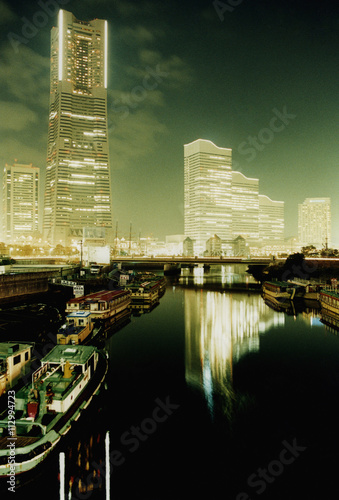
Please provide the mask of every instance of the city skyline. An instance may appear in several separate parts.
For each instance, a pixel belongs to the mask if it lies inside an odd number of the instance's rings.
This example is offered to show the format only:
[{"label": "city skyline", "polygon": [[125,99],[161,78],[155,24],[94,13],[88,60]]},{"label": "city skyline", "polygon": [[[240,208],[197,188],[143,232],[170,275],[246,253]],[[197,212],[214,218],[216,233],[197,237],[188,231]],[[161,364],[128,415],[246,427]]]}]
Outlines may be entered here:
[{"label": "city skyline", "polygon": [[332,244],[338,246],[339,201],[336,196],[338,181],[336,170],[335,92],[337,77],[335,71],[335,23],[331,3],[287,2],[282,6],[264,2],[254,5],[244,1],[237,6],[220,12],[211,2],[170,2],[165,5],[154,2],[63,1],[62,5],[56,1],[29,3],[0,1],[2,58],[0,86],[3,95],[0,102],[1,134],[0,162],[4,165],[18,159],[19,163],[34,163],[45,174],[48,115],[50,49],[49,34],[52,27],[57,25],[57,13],[60,8],[72,11],[77,18],[87,20],[99,18],[108,20],[108,112],[112,186],[113,222],[118,221],[121,234],[128,234],[131,222],[135,233],[145,235],[151,232],[162,239],[166,234],[183,234],[183,145],[202,137],[233,149],[233,169],[250,178],[259,178],[262,192],[272,199],[285,201],[286,237],[297,235],[298,206],[305,198],[328,197],[332,199]]}]

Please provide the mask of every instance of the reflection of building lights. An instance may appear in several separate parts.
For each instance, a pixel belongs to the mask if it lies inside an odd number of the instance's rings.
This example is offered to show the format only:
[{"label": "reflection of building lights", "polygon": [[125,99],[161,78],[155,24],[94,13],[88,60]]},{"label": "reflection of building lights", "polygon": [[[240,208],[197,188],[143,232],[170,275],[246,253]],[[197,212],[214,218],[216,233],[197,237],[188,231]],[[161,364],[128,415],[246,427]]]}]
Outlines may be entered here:
[{"label": "reflection of building lights", "polygon": [[[268,331],[272,326],[283,325],[285,316],[269,308],[258,293],[246,297],[242,294],[234,294],[185,290],[185,327],[186,349],[186,378],[189,384],[198,384],[204,392],[209,408],[213,410],[213,395],[215,391],[224,395],[226,407],[231,401],[226,401],[232,394],[232,381],[231,377],[233,364],[248,352],[259,350],[259,334]],[[200,271],[198,267],[194,279],[199,279]]]}]

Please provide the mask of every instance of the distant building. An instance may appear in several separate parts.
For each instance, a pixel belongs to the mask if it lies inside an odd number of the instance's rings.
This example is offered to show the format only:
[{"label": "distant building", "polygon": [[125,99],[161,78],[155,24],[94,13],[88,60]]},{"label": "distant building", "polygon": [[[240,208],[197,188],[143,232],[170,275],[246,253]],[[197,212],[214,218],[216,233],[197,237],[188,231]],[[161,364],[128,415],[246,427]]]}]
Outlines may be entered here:
[{"label": "distant building", "polygon": [[272,245],[270,246],[280,245],[284,243],[284,201],[275,201],[264,195],[259,195],[259,238],[262,246]]},{"label": "distant building", "polygon": [[183,255],[186,257],[190,257],[194,256],[194,243],[192,239],[188,237],[183,241]]},{"label": "distant building", "polygon": [[298,236],[299,242],[302,246],[313,245],[317,248],[320,249],[331,246],[331,202],[330,198],[306,198],[304,202],[298,205]]},{"label": "distant building", "polygon": [[177,234],[175,235],[168,235],[167,234],[165,243],[166,247],[166,252],[170,255],[182,255],[183,253],[183,243],[185,239],[185,236],[181,234]]},{"label": "distant building", "polygon": [[247,177],[242,173],[237,171],[232,171],[232,150],[228,148],[221,148],[207,140],[200,139],[184,146],[184,211],[185,235],[194,241],[194,255],[201,255],[205,250],[208,241],[209,247],[215,234],[221,239],[221,251],[223,255],[231,255],[234,251],[234,240],[240,235],[246,242],[246,254],[249,247],[257,248],[265,246],[276,247],[284,243],[284,201],[274,201],[264,195],[259,195],[259,179]]},{"label": "distant building", "polygon": [[208,140],[199,139],[184,146],[184,213],[185,235],[195,241],[195,255],[201,254],[205,251],[206,242],[216,233],[220,239],[230,240],[232,233],[232,150],[228,148],[220,148]]},{"label": "distant building", "polygon": [[110,173],[107,114],[107,60],[108,56],[107,35],[107,21],[96,19],[88,22],[77,20],[72,13],[60,9],[57,27],[53,27],[51,33],[51,59],[49,121],[43,231],[45,239],[53,244],[60,243],[66,245],[79,240],[82,236],[84,228],[102,227],[107,230],[106,236],[112,232]]},{"label": "distant building", "polygon": [[13,163],[13,165],[6,164],[3,177],[3,237],[8,242],[13,242],[17,239],[27,236],[32,236],[39,231],[39,181],[40,169],[31,165]]},{"label": "distant building", "polygon": [[206,248],[205,255],[208,256],[220,256],[222,253],[222,242],[218,235],[214,234],[211,238],[209,238],[206,243]]},{"label": "distant building", "polygon": [[249,178],[237,171],[232,171],[232,238],[236,238],[237,236],[241,236],[246,239],[248,243],[253,243],[257,244],[259,239],[259,179],[253,178]]},{"label": "distant building", "polygon": [[245,240],[242,236],[238,236],[233,242],[233,255],[236,256],[247,256],[249,250]]}]

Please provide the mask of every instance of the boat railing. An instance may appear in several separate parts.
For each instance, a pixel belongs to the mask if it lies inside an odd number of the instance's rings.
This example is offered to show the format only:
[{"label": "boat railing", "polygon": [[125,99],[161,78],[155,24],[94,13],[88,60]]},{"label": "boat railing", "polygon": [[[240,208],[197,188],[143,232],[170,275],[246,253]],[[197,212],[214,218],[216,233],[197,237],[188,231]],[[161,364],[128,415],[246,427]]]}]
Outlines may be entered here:
[{"label": "boat railing", "polygon": [[[28,419],[21,419],[16,421],[16,427],[21,426],[31,426],[29,427],[37,426],[41,428],[44,436],[46,433],[46,426],[38,422],[33,421],[31,418],[26,418]],[[0,428],[3,427],[5,427],[5,429],[8,425],[8,421],[6,420],[0,420]]]}]

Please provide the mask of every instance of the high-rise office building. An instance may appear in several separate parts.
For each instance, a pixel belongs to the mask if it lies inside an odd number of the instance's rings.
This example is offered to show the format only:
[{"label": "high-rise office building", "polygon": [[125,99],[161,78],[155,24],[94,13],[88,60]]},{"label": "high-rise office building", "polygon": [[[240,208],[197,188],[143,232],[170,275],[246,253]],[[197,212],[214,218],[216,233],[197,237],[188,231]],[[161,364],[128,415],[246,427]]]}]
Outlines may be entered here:
[{"label": "high-rise office building", "polygon": [[184,215],[185,235],[194,241],[196,255],[206,250],[206,241],[216,234],[222,240],[230,240],[232,236],[232,150],[228,148],[219,148],[210,141],[200,139],[184,146]]},{"label": "high-rise office building", "polygon": [[284,241],[284,202],[271,200],[268,196],[263,195],[259,195],[259,237],[262,246],[272,245],[270,246],[281,245]]},{"label": "high-rise office building", "polygon": [[304,202],[298,205],[298,235],[299,243],[304,246],[313,245],[317,248],[320,249],[331,246],[331,202],[330,198],[326,197],[324,198],[306,198]]},{"label": "high-rise office building", "polygon": [[234,171],[232,173],[232,239],[242,236],[248,243],[253,243],[258,244],[259,238],[259,179],[247,177],[240,172]]},{"label": "high-rise office building", "polygon": [[84,228],[103,228],[110,234],[112,227],[110,173],[107,118],[107,21],[103,20],[83,21],[77,20],[72,13],[60,9],[58,20],[58,26],[51,29],[51,63],[48,144],[43,228],[45,238],[52,243],[68,244],[82,237]]},{"label": "high-rise office building", "polygon": [[40,169],[31,165],[13,163],[13,165],[5,165],[3,179],[3,236],[6,241],[10,243],[22,237],[32,236],[39,231],[39,179]]}]

